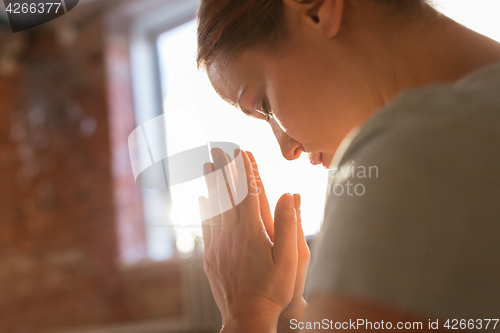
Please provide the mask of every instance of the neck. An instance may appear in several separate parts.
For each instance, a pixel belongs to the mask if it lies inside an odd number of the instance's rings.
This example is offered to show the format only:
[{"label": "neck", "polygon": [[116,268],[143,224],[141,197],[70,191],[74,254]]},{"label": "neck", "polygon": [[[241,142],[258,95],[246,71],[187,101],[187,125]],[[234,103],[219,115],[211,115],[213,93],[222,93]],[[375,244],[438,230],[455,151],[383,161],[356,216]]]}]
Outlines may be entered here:
[{"label": "neck", "polygon": [[[378,82],[377,86],[382,104],[387,105],[400,91],[415,87],[443,83],[453,83],[474,71],[480,68],[496,62],[500,62],[500,44],[463,26],[443,15],[428,6],[427,11],[421,19],[416,19],[401,29],[378,29],[377,38],[371,38],[375,42],[370,45],[376,54],[371,53],[371,69],[366,69],[378,78],[371,82]],[[375,72],[372,68],[378,68]]]}]

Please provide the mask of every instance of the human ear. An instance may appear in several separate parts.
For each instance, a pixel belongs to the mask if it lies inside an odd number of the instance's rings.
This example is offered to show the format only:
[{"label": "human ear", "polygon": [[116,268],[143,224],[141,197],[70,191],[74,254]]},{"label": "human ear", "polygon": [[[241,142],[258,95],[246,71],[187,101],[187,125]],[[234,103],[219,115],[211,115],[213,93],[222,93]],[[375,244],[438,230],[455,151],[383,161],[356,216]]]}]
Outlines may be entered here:
[{"label": "human ear", "polygon": [[344,0],[323,0],[321,6],[318,7],[316,15],[318,19],[318,24],[320,28],[328,39],[331,39],[338,35],[340,29],[343,16],[344,8]]},{"label": "human ear", "polygon": [[319,30],[326,38],[331,39],[338,35],[340,29],[343,16],[345,0],[283,0],[284,5],[295,13],[299,15],[302,21],[315,29]]}]

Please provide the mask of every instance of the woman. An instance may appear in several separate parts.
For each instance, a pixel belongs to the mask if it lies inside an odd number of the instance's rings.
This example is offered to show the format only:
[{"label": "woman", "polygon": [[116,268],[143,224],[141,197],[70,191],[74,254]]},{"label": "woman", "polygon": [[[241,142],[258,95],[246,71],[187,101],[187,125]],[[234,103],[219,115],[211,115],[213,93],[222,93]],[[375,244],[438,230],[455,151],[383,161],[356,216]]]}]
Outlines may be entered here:
[{"label": "woman", "polygon": [[[247,172],[250,195],[237,207],[215,218],[204,220],[205,269],[223,318],[223,332],[265,332],[343,328],[370,330],[390,321],[391,327],[423,330],[452,327],[453,319],[466,321],[476,329],[493,329],[493,324],[486,327],[486,318],[498,318],[500,265],[496,256],[500,251],[496,236],[499,232],[500,164],[500,44],[472,31],[443,16],[422,0],[202,0],[199,15],[199,64],[205,67],[213,86],[220,96],[249,115],[270,123],[285,158],[292,160],[307,152],[312,163],[351,171],[339,177],[335,173],[329,188],[323,228],[313,249],[313,264],[307,280],[308,304],[302,299],[309,256],[300,225],[300,196],[285,194],[278,202],[273,220],[253,157],[249,152],[241,152]],[[209,185],[209,199],[201,198],[201,207],[217,204],[217,186]],[[207,172],[225,163],[224,153],[213,151],[215,165],[206,165]],[[368,167],[377,167],[377,174],[366,175]],[[209,208],[202,208],[202,214],[208,214]]]}]

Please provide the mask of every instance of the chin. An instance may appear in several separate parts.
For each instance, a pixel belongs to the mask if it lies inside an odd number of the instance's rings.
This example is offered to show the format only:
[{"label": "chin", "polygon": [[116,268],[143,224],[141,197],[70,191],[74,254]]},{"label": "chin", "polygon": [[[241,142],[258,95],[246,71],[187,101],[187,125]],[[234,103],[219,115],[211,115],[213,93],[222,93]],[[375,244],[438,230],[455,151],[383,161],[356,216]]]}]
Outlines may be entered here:
[{"label": "chin", "polygon": [[323,154],[321,163],[324,168],[327,169],[331,169],[332,166],[331,165],[332,159],[333,157]]}]

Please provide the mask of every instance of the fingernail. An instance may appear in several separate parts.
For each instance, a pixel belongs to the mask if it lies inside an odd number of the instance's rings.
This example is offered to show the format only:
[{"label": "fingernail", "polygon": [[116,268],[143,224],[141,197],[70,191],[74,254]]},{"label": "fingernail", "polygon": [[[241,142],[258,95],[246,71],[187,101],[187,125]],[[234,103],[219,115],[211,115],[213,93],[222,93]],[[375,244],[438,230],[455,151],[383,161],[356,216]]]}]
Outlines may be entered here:
[{"label": "fingernail", "polygon": [[210,150],[210,151],[212,155],[215,153],[220,153],[224,154],[224,152],[221,148],[215,147]]},{"label": "fingernail", "polygon": [[212,172],[212,164],[210,163],[206,163],[205,165],[204,163],[203,169],[204,175],[206,175]]},{"label": "fingernail", "polygon": [[286,206],[293,208],[295,207],[294,202],[293,196],[289,193],[287,193],[283,196],[282,201],[283,199],[283,204]]},{"label": "fingernail", "polygon": [[296,193],[295,195],[294,193],[294,198],[297,202],[298,207],[300,208],[301,204],[301,198],[300,194]]},{"label": "fingernail", "polygon": [[241,150],[240,149],[236,149],[235,148],[234,153],[235,158],[238,156]]}]

